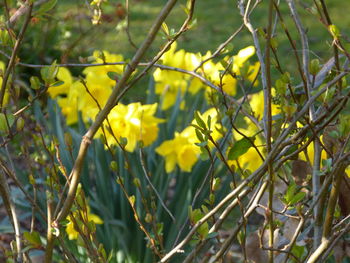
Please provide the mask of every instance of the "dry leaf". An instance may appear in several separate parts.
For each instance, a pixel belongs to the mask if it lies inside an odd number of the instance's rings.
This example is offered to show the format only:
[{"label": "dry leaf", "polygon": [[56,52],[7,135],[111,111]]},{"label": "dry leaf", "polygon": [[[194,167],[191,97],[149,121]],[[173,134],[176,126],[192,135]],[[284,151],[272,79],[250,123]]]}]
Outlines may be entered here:
[{"label": "dry leaf", "polygon": [[301,160],[294,160],[292,163],[292,175],[294,179],[296,184],[300,186],[305,182],[308,174],[311,175],[312,173],[312,168],[308,162]]}]

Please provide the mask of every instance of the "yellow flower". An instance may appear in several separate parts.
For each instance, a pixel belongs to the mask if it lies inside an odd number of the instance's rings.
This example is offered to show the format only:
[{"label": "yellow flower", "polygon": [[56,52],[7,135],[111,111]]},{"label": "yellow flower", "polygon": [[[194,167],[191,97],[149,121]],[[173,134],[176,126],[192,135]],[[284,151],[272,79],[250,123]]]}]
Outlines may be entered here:
[{"label": "yellow flower", "polygon": [[[197,162],[199,154],[201,153],[201,148],[195,144],[200,142],[196,135],[195,128],[192,126],[185,128],[181,133],[175,132],[175,139],[164,141],[159,147],[155,148],[157,153],[165,158],[166,166],[166,172],[169,173],[173,171],[178,163],[181,170],[186,172],[190,172],[195,163]],[[211,118],[211,135],[215,141],[222,137],[221,133],[219,132],[220,124],[217,124],[217,112],[215,108],[211,108],[204,113],[203,114],[199,114],[202,120],[206,123],[210,114]],[[198,124],[194,119],[191,123],[198,125]],[[208,143],[209,147],[213,147],[212,143]]]},{"label": "yellow flower", "polygon": [[233,57],[233,68],[232,66],[233,71],[237,74],[240,74],[240,68],[242,68],[244,64],[249,58],[255,54],[255,50],[254,46],[249,46],[239,51],[237,55]]},{"label": "yellow flower", "polygon": [[[165,110],[169,108],[175,104],[177,96],[180,94],[181,97],[185,95],[186,90],[192,94],[196,94],[200,89],[204,85],[198,80],[191,80],[191,76],[179,72],[168,70],[163,70],[159,68],[154,71],[153,76],[156,83],[155,88],[155,93],[162,96],[162,109]],[[186,52],[183,50],[176,51],[177,44],[173,43],[171,47],[167,52],[162,55],[161,60],[163,65],[179,68],[191,71],[195,69],[199,65],[200,61],[200,55],[192,53]]]},{"label": "yellow flower", "polygon": [[[254,114],[254,115],[259,121],[262,120],[264,111],[264,98],[263,91],[259,91],[261,92],[256,93],[251,96],[250,102],[250,106]],[[271,107],[272,115],[273,116],[278,114],[281,112],[279,107],[280,106],[272,103]],[[275,94],[275,90],[273,88],[272,90],[272,96],[276,95]]]},{"label": "yellow flower", "polygon": [[78,82],[74,82],[70,88],[68,93],[66,97],[60,97],[56,100],[58,104],[62,110],[63,115],[66,117],[67,124],[70,125],[76,123],[78,120],[79,103],[80,104],[85,102],[81,99],[81,95],[86,93],[85,89],[82,83]]},{"label": "yellow flower", "polygon": [[[104,66],[94,66],[85,68],[83,72],[85,74],[87,83],[92,86],[107,87],[112,88],[115,84],[115,80],[110,79],[107,74],[109,72],[115,72],[121,75],[124,70],[124,65],[108,65]],[[122,55],[115,54],[111,54],[106,51],[101,52],[99,51],[94,51],[93,56],[95,59],[94,63],[102,63],[106,62],[107,63],[120,62],[124,60]]]},{"label": "yellow flower", "polygon": [[193,166],[196,162],[200,153],[200,148],[195,144],[196,138],[192,131],[194,127],[187,127],[184,131],[180,133],[176,132],[174,139],[163,142],[156,150],[157,153],[165,158],[166,164],[166,172],[168,173],[172,172],[175,168],[176,164],[178,164],[181,170],[186,172],[190,172]]},{"label": "yellow flower", "polygon": [[[306,150],[306,154],[305,151],[302,151],[299,156],[300,159],[306,161],[310,161],[310,165],[313,166],[314,158],[314,145],[315,144],[311,143],[307,146]],[[322,165],[322,160],[326,160],[327,159],[327,155],[326,151],[322,150],[321,153],[321,167]],[[322,136],[321,134],[320,139],[323,143],[323,135]],[[301,123],[300,126],[302,126]]]},{"label": "yellow flower", "polygon": [[[159,129],[158,124],[164,121],[154,116],[157,109],[157,103],[149,105],[142,105],[138,102],[136,103],[132,103],[127,105],[119,104],[111,110],[108,116],[108,120],[111,126],[111,130],[116,138],[120,141],[120,138],[127,138],[127,143],[125,149],[130,152],[134,152],[138,141],[142,141],[144,146],[147,146],[153,143],[157,138]],[[112,145],[117,143],[111,133],[109,128],[105,129],[108,144]],[[104,127],[109,127],[108,122],[104,121]],[[102,130],[100,129],[98,134],[102,135]]]},{"label": "yellow flower", "polygon": [[66,94],[68,93],[73,81],[70,71],[66,68],[62,67],[60,67],[57,74],[56,78],[59,80],[64,82],[65,83],[61,85],[56,87],[49,87],[48,91],[49,95],[53,98],[55,98],[59,95]]},{"label": "yellow flower", "polygon": [[[91,207],[87,206],[87,211],[77,210],[73,212],[73,219],[71,215],[67,216],[68,223],[66,226],[66,234],[67,232],[69,240],[77,239],[79,235],[79,232],[75,229],[78,227],[80,228],[82,232],[86,232],[86,225],[91,222],[93,222],[96,224],[103,224],[103,220],[98,216],[94,214],[90,213],[90,208]],[[75,225],[76,222],[78,226]]]},{"label": "yellow flower", "polygon": [[[65,68],[60,68],[57,75],[57,79],[65,81],[64,85],[49,88],[48,93],[54,98],[60,95],[67,95],[64,97],[59,97],[57,100],[59,105],[62,109],[62,113],[66,116],[68,125],[75,124],[78,120],[78,112],[81,111],[84,122],[87,122],[94,119],[99,111],[99,106],[103,108],[110,95],[115,84],[115,80],[110,79],[107,74],[109,72],[115,72],[119,74],[122,74],[124,67],[123,65],[109,65],[105,66],[86,67],[83,72],[86,76],[84,80],[86,87],[79,81],[72,83],[72,78],[70,72]],[[100,52],[95,51],[93,55],[95,59],[94,63],[115,62],[123,61],[123,57],[120,55],[111,54],[106,51],[102,52],[102,56]],[[100,58],[104,56],[104,60]],[[85,89],[87,88],[89,92]]]},{"label": "yellow flower", "polygon": [[[237,77],[241,75],[241,70],[245,65],[249,58],[255,54],[255,49],[253,46],[249,46],[239,51],[237,55],[233,56],[232,66],[228,68],[229,71],[225,72],[224,76],[220,75],[226,70],[220,61],[215,65],[211,60],[205,63],[202,69],[203,74],[213,82],[216,86],[220,86],[226,94],[232,96],[236,95]],[[255,79],[259,71],[260,65],[259,61],[253,65],[249,65],[246,78],[251,82]],[[230,61],[230,57],[226,57],[223,59],[227,65]],[[203,56],[203,60],[211,56],[211,52],[207,52],[206,56]],[[256,80],[255,84],[256,86],[258,82]]]}]

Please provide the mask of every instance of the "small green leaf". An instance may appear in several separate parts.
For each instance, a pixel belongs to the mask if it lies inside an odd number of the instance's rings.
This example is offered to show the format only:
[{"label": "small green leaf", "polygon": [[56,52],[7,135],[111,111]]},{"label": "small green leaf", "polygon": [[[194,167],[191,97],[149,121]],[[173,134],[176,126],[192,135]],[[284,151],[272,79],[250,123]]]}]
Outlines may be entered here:
[{"label": "small green leaf", "polygon": [[285,196],[284,197],[284,198],[288,204],[289,202],[290,204],[290,201],[293,197],[297,190],[297,186],[296,183],[293,183],[288,186]]},{"label": "small green leaf", "polygon": [[117,162],[113,160],[112,162],[111,160],[110,167],[112,171],[117,171],[118,167],[118,166]]},{"label": "small green leaf", "polygon": [[40,247],[42,243],[41,242],[40,236],[38,232],[32,231],[34,232],[24,232],[23,235],[26,240],[33,246],[36,247]]},{"label": "small green leaf", "polygon": [[35,76],[31,76],[30,79],[31,88],[35,90],[38,90],[40,87],[40,82],[39,78]]},{"label": "small green leaf", "polygon": [[57,81],[53,83],[49,86],[52,87],[57,87],[62,85],[66,82],[62,81]]},{"label": "small green leaf", "polygon": [[8,133],[10,128],[14,122],[14,120],[15,120],[13,115],[5,115],[4,113],[0,113],[0,133]]},{"label": "small green leaf", "polygon": [[162,29],[164,33],[168,36],[169,36],[170,32],[169,34],[169,29],[166,23],[164,21],[162,24]]},{"label": "small green leaf", "polygon": [[120,78],[119,77],[118,73],[110,71],[111,72],[107,72],[108,77],[112,80],[116,81]]},{"label": "small green leaf", "polygon": [[210,115],[209,114],[207,121],[207,126],[210,131],[211,128],[211,120],[212,120]]},{"label": "small green leaf", "polygon": [[41,5],[39,9],[34,13],[34,16],[38,16],[42,15],[47,12],[54,8],[57,2],[57,0],[49,0],[49,1]]},{"label": "small green leaf", "polygon": [[134,195],[133,195],[129,197],[129,201],[132,207],[133,206],[135,205],[135,201],[136,199]]},{"label": "small green leaf", "polygon": [[59,69],[55,60],[50,66],[43,67],[40,72],[41,74],[42,79],[44,80],[45,84],[49,85],[54,82]]},{"label": "small green leaf", "polygon": [[194,144],[200,147],[204,147],[208,145],[208,142],[206,141],[204,141],[200,143],[196,143]]},{"label": "small green leaf", "polygon": [[337,26],[336,27],[333,23],[332,25],[329,25],[329,30],[332,35],[335,39],[338,39],[340,36],[340,31]]},{"label": "small green leaf", "polygon": [[197,129],[195,129],[195,132],[197,137],[200,142],[204,142],[204,139],[202,133]]},{"label": "small green leaf", "polygon": [[270,43],[272,48],[275,49],[278,47],[278,40],[277,42],[276,38],[271,38]]},{"label": "small green leaf", "polygon": [[311,74],[315,76],[317,76],[315,75],[319,72],[320,68],[320,61],[318,59],[315,59],[311,60],[309,67],[310,74]]},{"label": "small green leaf", "polygon": [[306,194],[305,192],[299,192],[296,194],[290,199],[289,204],[290,205],[294,205],[304,199],[304,198]]},{"label": "small green leaf", "polygon": [[197,123],[199,127],[200,127],[205,130],[206,130],[206,125],[204,121],[202,119],[198,111],[195,111],[195,112],[194,116]]},{"label": "small green leaf", "polygon": [[250,137],[249,136],[250,140],[246,137],[239,140],[233,145],[229,151],[228,155],[228,159],[231,160],[237,160],[238,158],[239,157],[247,152],[252,146],[252,142],[254,142],[255,138],[256,137]]}]

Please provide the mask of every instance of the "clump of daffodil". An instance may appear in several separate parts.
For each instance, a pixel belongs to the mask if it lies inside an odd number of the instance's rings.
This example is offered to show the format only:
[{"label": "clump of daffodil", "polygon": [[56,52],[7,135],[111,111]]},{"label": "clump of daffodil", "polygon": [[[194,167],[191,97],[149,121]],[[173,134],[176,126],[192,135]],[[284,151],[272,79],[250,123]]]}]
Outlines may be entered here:
[{"label": "clump of daffodil", "polygon": [[[167,109],[174,105],[179,93],[182,98],[187,91],[193,94],[197,93],[202,86],[201,82],[197,81],[193,81],[189,84],[191,77],[187,74],[182,73],[171,70],[166,70],[158,68],[154,72],[153,76],[156,83],[155,87],[155,91],[158,95],[162,96],[162,109],[166,110]],[[177,44],[173,43],[170,49],[162,55],[161,60],[163,65],[187,70],[192,71],[199,65],[200,61],[200,56],[201,55],[187,52],[184,50],[180,50],[176,51]]]},{"label": "clump of daffodil", "polygon": [[[260,68],[260,64],[258,63],[251,65],[246,61],[255,54],[255,49],[252,45],[239,51],[238,54],[232,57],[225,57],[222,62],[215,63],[211,60],[205,62],[197,72],[209,80],[217,86],[221,87],[226,94],[233,96],[236,94],[236,88],[238,76],[251,82],[255,80]],[[177,97],[179,95],[183,97],[186,91],[192,94],[196,94],[200,89],[205,87],[200,80],[189,75],[171,70],[168,70],[157,68],[153,74],[156,84],[155,92],[162,97],[162,109],[167,109],[174,105]],[[211,52],[209,51],[204,55],[187,52],[183,50],[176,51],[176,43],[174,43],[170,49],[161,57],[162,64],[164,65],[187,70],[192,71],[198,67],[202,61],[211,57]],[[227,64],[227,69],[222,65]],[[256,80],[254,84],[258,84]],[[184,105],[182,101],[182,108]]]},{"label": "clump of daffodil", "polygon": [[[225,57],[222,62],[214,63],[211,60],[205,63],[202,68],[202,73],[217,86],[221,87],[223,91],[227,94],[232,96],[236,95],[236,91],[237,81],[239,76],[251,82],[255,80],[257,75],[259,71],[260,65],[258,62],[251,66],[248,62],[249,58],[255,54],[255,48],[252,46],[248,46],[238,52],[236,56],[230,57]],[[211,56],[211,52],[207,52],[207,54],[203,58],[203,60]],[[253,83],[257,86],[257,80]],[[228,66],[224,67],[225,63]]]},{"label": "clump of daffodil", "polygon": [[[68,125],[78,122],[78,112],[80,111],[85,122],[95,118],[96,115],[99,111],[99,107],[103,107],[109,97],[116,82],[116,80],[111,79],[107,74],[112,71],[115,75],[122,74],[124,69],[124,65],[103,65],[101,66],[93,66],[85,68],[83,72],[85,79],[78,81],[74,81],[71,74],[67,68],[59,68],[56,78],[59,80],[64,82],[61,86],[51,87],[48,90],[49,95],[53,98],[57,98],[58,104],[62,109],[62,113],[66,116]],[[118,62],[123,61],[122,55],[112,54],[106,51],[95,51],[92,56],[93,64],[100,64],[112,62]]]},{"label": "clump of daffodil", "polygon": [[[166,172],[169,173],[173,171],[177,164],[181,170],[186,172],[190,172],[197,161],[201,152],[200,147],[196,144],[200,142],[196,135],[195,127],[189,126],[181,132],[175,132],[175,136],[173,139],[165,141],[158,147],[156,149],[157,153],[165,158],[166,165],[165,163]],[[216,109],[212,108],[202,114],[199,114],[200,118],[205,121],[207,120],[209,115],[211,118],[211,136],[215,142],[216,141],[221,138],[222,134],[219,132],[221,125],[217,123],[217,113]],[[197,121],[193,120],[192,124],[198,125]],[[209,143],[209,147],[212,147],[213,145]]]},{"label": "clump of daffodil", "polygon": [[[132,152],[136,149],[137,142],[142,141],[143,146],[147,146],[153,143],[158,138],[158,124],[164,121],[163,120],[154,116],[157,109],[157,103],[148,105],[143,105],[138,102],[125,105],[120,103],[112,109],[108,116],[108,121],[104,121],[105,133],[108,145],[118,144],[115,139],[119,140],[124,137],[127,141],[125,147],[126,151]],[[98,134],[102,134],[102,130],[100,129]]]},{"label": "clump of daffodil", "polygon": [[[104,65],[102,66],[93,66],[85,68],[83,72],[85,78],[80,81],[74,81],[68,69],[64,68],[60,68],[56,77],[59,80],[64,81],[63,85],[56,87],[50,87],[48,91],[52,98],[57,98],[58,105],[61,107],[63,114],[66,118],[68,125],[76,123],[80,112],[84,122],[88,122],[95,119],[97,114],[107,101],[117,80],[111,79],[107,74],[112,71],[114,76],[121,75],[124,69],[124,65]],[[126,150],[131,152],[135,149],[137,142],[142,141],[144,146],[148,146],[155,141],[158,135],[158,125],[162,120],[154,116],[157,109],[157,104],[147,105],[142,105],[139,102],[126,105],[120,103],[109,112],[108,118],[111,128],[106,121],[104,122],[106,140],[110,145],[117,143],[115,139],[119,140],[123,138],[127,139]],[[111,54],[105,51],[101,52],[95,51],[93,54],[93,63],[99,63],[118,62],[123,61],[122,55]],[[102,129],[97,134],[102,135]]]}]

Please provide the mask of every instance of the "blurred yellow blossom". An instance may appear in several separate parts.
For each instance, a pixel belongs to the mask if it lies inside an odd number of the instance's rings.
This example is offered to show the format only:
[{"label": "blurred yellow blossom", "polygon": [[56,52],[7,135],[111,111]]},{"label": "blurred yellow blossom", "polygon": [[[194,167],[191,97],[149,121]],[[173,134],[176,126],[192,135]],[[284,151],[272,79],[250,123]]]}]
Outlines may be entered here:
[{"label": "blurred yellow blossom", "polygon": [[[226,94],[233,96],[236,94],[237,77],[242,75],[241,69],[245,66],[249,58],[255,54],[255,49],[253,46],[249,46],[239,51],[237,55],[233,56],[231,65],[226,69],[221,61],[215,64],[211,61],[206,62],[203,66],[202,70],[203,74],[217,86],[220,86]],[[244,77],[251,82],[255,80],[260,68],[260,63],[256,62],[253,66],[248,64],[248,69]],[[231,57],[227,56],[223,60],[224,64],[230,65]],[[210,58],[212,53],[208,52],[204,57],[203,55],[203,60]],[[256,86],[258,82],[256,80],[255,84]],[[225,72],[224,76],[221,72]]]},{"label": "blurred yellow blossom", "polygon": [[[250,106],[254,114],[254,115],[259,121],[262,120],[264,112],[264,96],[263,91],[260,91],[260,92],[252,94],[251,97],[250,102]],[[281,112],[279,107],[281,106],[272,103],[271,106],[272,116],[279,114]],[[275,96],[275,91],[276,90],[272,89],[272,96]]]},{"label": "blurred yellow blossom", "polygon": [[[314,159],[314,143],[311,143],[307,146],[306,151],[307,152],[303,151],[299,154],[299,158],[302,160],[307,161],[309,161],[311,166],[313,165]],[[326,151],[322,149],[321,154],[321,167],[322,165],[322,160],[326,160],[327,159],[327,155]],[[321,134],[320,139],[322,143],[323,141],[323,137]],[[302,126],[301,123],[300,126]]]},{"label": "blurred yellow blossom", "polygon": [[62,85],[54,87],[49,87],[48,91],[49,95],[53,98],[57,97],[59,95],[66,94],[68,93],[73,81],[73,79],[70,72],[67,68],[61,67],[58,70],[56,77],[59,80],[65,82]]},{"label": "blurred yellow blossom", "polygon": [[85,233],[87,229],[88,229],[86,225],[91,222],[95,223],[96,224],[103,224],[103,220],[98,216],[94,214],[90,213],[90,208],[91,207],[87,206],[86,211],[78,210],[74,211],[73,214],[68,216],[67,219],[69,221],[67,225],[66,226],[66,234],[67,232],[69,240],[77,239],[80,233],[76,230],[78,226],[80,230],[84,233]]},{"label": "blurred yellow blossom", "polygon": [[[201,67],[198,72],[217,86],[221,87],[226,94],[233,96],[236,94],[237,77],[241,75],[241,70],[244,66],[248,66],[247,71],[243,77],[252,82],[256,77],[259,71],[260,65],[258,62],[253,65],[246,64],[249,58],[255,54],[255,49],[252,45],[239,51],[238,54],[232,57],[226,57],[223,59],[224,63],[221,62],[215,63],[211,60],[206,61]],[[200,80],[189,75],[172,70],[168,70],[157,68],[153,75],[156,83],[155,88],[155,93],[162,96],[162,109],[167,109],[174,105],[177,97],[179,95],[183,97],[186,91],[192,94],[196,94],[204,85]],[[161,58],[162,64],[168,66],[192,71],[198,67],[202,61],[206,60],[212,56],[211,52],[209,51],[204,55],[187,52],[183,50],[176,51],[176,42],[171,47]],[[227,69],[222,65],[224,64],[230,65]]]},{"label": "blurred yellow blossom", "polygon": [[[155,93],[162,96],[162,109],[166,110],[175,104],[176,99],[178,95],[183,96],[187,90],[193,94],[197,93],[202,86],[201,81],[193,81],[189,84],[191,77],[187,74],[181,73],[176,71],[168,70],[157,68],[154,73],[153,76],[156,83],[155,88]],[[200,55],[187,52],[184,50],[180,50],[176,51],[177,43],[175,42],[168,51],[163,54],[161,58],[162,64],[168,66],[187,70],[192,71],[199,65],[200,61]]]},{"label": "blurred yellow blossom", "polygon": [[[78,120],[78,112],[81,111],[84,122],[91,120],[93,120],[99,111],[99,106],[102,107],[104,106],[111,93],[116,81],[109,78],[107,74],[109,72],[114,72],[121,75],[124,69],[124,65],[107,65],[105,66],[92,66],[84,69],[83,74],[85,75],[84,84],[80,81],[73,82],[73,79],[68,69],[60,67],[56,79],[64,81],[64,84],[56,87],[50,87],[48,90],[49,95],[53,98],[57,98],[57,101],[62,110],[62,114],[66,116],[68,125],[75,124]],[[122,55],[111,54],[106,51],[95,51],[93,54],[93,63],[118,62],[124,61]]]},{"label": "blurred yellow blossom", "polygon": [[[113,80],[106,74],[109,72],[114,72],[121,75],[124,70],[124,65],[107,65],[103,66],[93,66],[85,68],[83,72],[86,77],[85,79],[90,87],[102,87],[100,88],[108,87],[112,88],[115,84],[115,80]],[[93,63],[97,64],[104,63],[123,62],[124,60],[122,55],[115,54],[111,54],[106,51],[94,51],[93,54],[94,61]]]},{"label": "blurred yellow blossom", "polygon": [[[158,124],[164,121],[163,120],[154,116],[157,109],[157,103],[149,105],[142,105],[138,102],[136,103],[132,103],[127,105],[119,104],[112,109],[108,116],[108,120],[112,128],[110,129],[107,121],[104,122],[104,127],[107,127],[106,134],[108,144],[112,145],[117,143],[114,138],[113,135],[119,140],[121,138],[127,138],[127,143],[125,149],[130,152],[134,151],[138,141],[142,141],[144,146],[148,146],[156,140],[158,135]],[[98,133],[102,134],[101,128]],[[113,134],[110,134],[112,130]]]},{"label": "blurred yellow blossom", "polygon": [[[195,128],[192,126],[186,128],[180,133],[175,131],[175,135],[174,139],[165,141],[158,147],[156,149],[157,153],[165,158],[166,165],[165,163],[166,172],[169,173],[173,171],[178,163],[181,170],[187,172],[191,172],[192,168],[197,161],[201,151],[200,147],[195,144],[200,142],[196,135]],[[199,115],[205,123],[210,115],[211,117],[211,135],[214,141],[216,141],[222,137],[221,133],[219,131],[221,125],[217,123],[217,112],[215,108],[212,108],[204,113]],[[212,143],[208,143],[209,147],[213,147]],[[195,119],[192,123],[198,125]]]},{"label": "blurred yellow blossom", "polygon": [[79,120],[78,119],[79,104],[84,103],[81,99],[81,95],[86,93],[86,92],[82,83],[78,82],[74,82],[70,88],[69,87],[69,91],[66,96],[67,97],[60,97],[56,100],[61,109],[63,114],[66,118],[67,124],[70,125],[75,123]]}]

